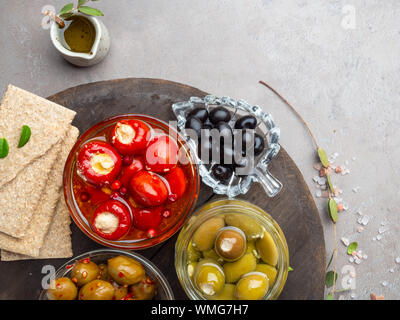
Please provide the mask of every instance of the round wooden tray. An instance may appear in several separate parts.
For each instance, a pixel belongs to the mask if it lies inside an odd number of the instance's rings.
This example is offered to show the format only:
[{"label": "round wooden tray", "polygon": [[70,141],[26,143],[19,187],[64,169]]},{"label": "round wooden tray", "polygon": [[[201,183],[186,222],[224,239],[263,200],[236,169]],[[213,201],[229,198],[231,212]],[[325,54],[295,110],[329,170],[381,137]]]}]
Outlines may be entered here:
[{"label": "round wooden tray", "polygon": [[[285,150],[281,148],[279,155],[273,160],[269,168],[273,175],[283,183],[283,189],[278,196],[272,199],[268,198],[259,184],[254,184],[249,192],[242,198],[259,206],[271,214],[281,227],[286,237],[290,254],[290,264],[294,269],[289,275],[280,299],[323,299],[326,258],[323,230],[319,214],[309,190],[300,172]],[[73,125],[77,126],[81,133],[97,122],[111,116],[126,113],[137,113],[148,114],[166,121],[175,119],[171,109],[172,103],[187,100],[192,96],[203,96],[207,94],[190,86],[164,80],[131,78],[90,83],[71,88],[51,96],[49,99],[77,112]],[[66,259],[34,260],[0,263],[0,282],[5,290],[1,290],[0,299],[36,299],[41,291],[42,269],[44,265],[53,265],[56,269],[64,263]],[[166,242],[150,249],[140,251],[140,253],[153,261],[162,271],[168,279],[177,299],[187,299],[176,276],[174,265],[174,247],[177,234]],[[71,227],[74,256],[100,247],[100,245],[87,238],[73,223]],[[217,198],[207,186],[201,185],[198,207],[206,202]]]}]

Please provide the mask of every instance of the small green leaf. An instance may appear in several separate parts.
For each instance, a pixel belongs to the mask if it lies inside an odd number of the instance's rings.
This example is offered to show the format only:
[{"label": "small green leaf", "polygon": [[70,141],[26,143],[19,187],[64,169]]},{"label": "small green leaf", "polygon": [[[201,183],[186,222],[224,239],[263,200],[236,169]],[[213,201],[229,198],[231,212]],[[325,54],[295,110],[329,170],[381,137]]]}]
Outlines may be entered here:
[{"label": "small green leaf", "polygon": [[72,10],[73,10],[73,3],[70,3],[66,5],[59,11],[59,14],[60,16]]},{"label": "small green leaf", "polygon": [[331,287],[335,284],[338,276],[336,272],[332,271],[328,271],[326,274],[326,278],[325,281],[326,287],[330,288]]},{"label": "small green leaf", "polygon": [[327,174],[326,173],[326,178],[328,183],[329,189],[330,189],[332,194],[333,194],[335,193],[334,188],[329,175]]},{"label": "small green leaf", "polygon": [[352,244],[351,242],[347,248],[347,253],[350,255],[357,249],[358,245],[358,243],[356,242],[352,242]]},{"label": "small green leaf", "polygon": [[58,16],[63,19],[67,19],[71,17],[73,14],[72,12],[69,12],[61,14]]},{"label": "small green leaf", "polygon": [[1,138],[0,141],[0,158],[4,158],[8,155],[9,151],[9,146],[7,140],[5,138]]},{"label": "small green leaf", "polygon": [[78,8],[83,5],[88,1],[86,0],[79,0],[78,3]]},{"label": "small green leaf", "polygon": [[18,144],[18,148],[20,148],[24,146],[29,140],[31,136],[31,130],[29,126],[25,125],[22,128],[22,129],[19,142]]},{"label": "small green leaf", "polygon": [[329,167],[329,163],[326,153],[323,148],[318,148],[318,152],[319,158],[322,164],[325,168],[328,168]]},{"label": "small green leaf", "polygon": [[334,199],[330,198],[328,201],[328,211],[331,218],[334,223],[336,223],[338,219],[338,210],[336,201]]},{"label": "small green leaf", "polygon": [[334,298],[332,294],[328,294],[326,297],[326,300],[334,300]]},{"label": "small green leaf", "polygon": [[290,272],[295,270],[293,268],[289,266],[288,269],[289,273]]},{"label": "small green leaf", "polygon": [[85,14],[93,16],[101,16],[105,15],[99,10],[91,7],[86,6],[82,6],[78,8],[78,11]]}]

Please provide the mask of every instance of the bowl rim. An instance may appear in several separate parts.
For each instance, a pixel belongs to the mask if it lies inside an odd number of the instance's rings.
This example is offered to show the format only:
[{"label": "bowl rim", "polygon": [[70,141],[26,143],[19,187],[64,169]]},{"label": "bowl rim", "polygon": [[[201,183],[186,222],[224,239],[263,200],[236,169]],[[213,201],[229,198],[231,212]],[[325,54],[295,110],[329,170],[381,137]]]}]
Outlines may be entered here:
[{"label": "bowl rim", "polygon": [[[200,189],[200,177],[198,165],[193,157],[192,151],[181,133],[163,120],[146,114],[128,113],[108,117],[100,121],[95,123],[82,133],[70,151],[64,166],[63,175],[63,189],[65,202],[71,217],[74,222],[84,234],[94,241],[106,247],[123,250],[139,250],[149,248],[164,242],[171,238],[175,234],[177,233],[194,211],[196,206]],[[172,131],[177,138],[180,144],[184,147],[189,158],[193,174],[193,195],[189,206],[187,212],[180,217],[175,224],[161,234],[154,237],[140,240],[130,243],[104,239],[96,235],[90,227],[84,228],[86,223],[77,216],[78,215],[75,203],[71,203],[70,199],[74,199],[71,190],[71,176],[76,158],[76,153],[82,145],[87,139],[92,130],[104,126],[106,123],[127,117],[134,118],[141,120],[150,120],[159,124]]]},{"label": "bowl rim", "polygon": [[[125,255],[137,260],[145,266],[143,267],[150,269],[160,280],[160,284],[168,298],[167,300],[174,300],[174,296],[173,291],[167,279],[158,267],[151,261],[145,257],[135,252],[112,249],[106,248],[98,249],[86,252],[72,258],[66,262],[60,267],[56,271],[55,276],[63,271],[65,271],[67,266],[73,264],[77,261],[89,257],[90,255],[101,254],[108,254]],[[43,288],[39,296],[39,300],[45,299],[47,290]]]}]

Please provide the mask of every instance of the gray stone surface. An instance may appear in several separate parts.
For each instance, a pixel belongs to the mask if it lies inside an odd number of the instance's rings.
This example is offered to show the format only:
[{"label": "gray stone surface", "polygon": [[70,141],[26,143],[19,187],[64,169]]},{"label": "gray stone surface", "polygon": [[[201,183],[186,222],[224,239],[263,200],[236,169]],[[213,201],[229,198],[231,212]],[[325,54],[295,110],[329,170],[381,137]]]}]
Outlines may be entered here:
[{"label": "gray stone surface", "polygon": [[[369,258],[358,265],[350,262],[343,244],[338,241],[338,269],[340,276],[337,289],[342,288],[342,266],[349,265],[355,269],[355,290],[338,294],[337,298],[369,299],[369,293],[384,294],[386,298],[400,298],[400,266],[394,259],[400,255],[399,177],[400,73],[400,4],[398,0],[313,0],[282,1],[276,0],[213,0],[191,1],[137,0],[101,1],[94,4],[105,12],[103,19],[111,34],[112,44],[109,56],[99,65],[86,69],[81,69],[71,66],[60,57],[51,45],[48,31],[41,28],[41,9],[45,4],[55,5],[58,9],[67,1],[52,1],[48,0],[22,1],[0,0],[1,7],[0,16],[0,87],[3,91],[9,82],[41,95],[46,96],[75,85],[100,80],[129,77],[156,77],[186,83],[218,95],[228,95],[260,105],[272,113],[282,132],[282,144],[297,163],[314,195],[316,191],[312,178],[316,175],[313,165],[315,161],[313,145],[303,126],[280,100],[256,82],[261,79],[267,81],[282,93],[308,121],[320,144],[331,154],[338,152],[337,164],[344,164],[347,159],[351,173],[345,176],[335,175],[332,180],[343,190],[342,197],[350,208],[340,214],[336,236],[359,242],[359,247]],[[333,249],[333,229],[324,209],[326,200],[316,198],[324,225],[328,260]],[[361,234],[357,232],[358,209],[371,218]],[[387,221],[388,231],[383,233],[381,240],[374,240],[383,221]],[[358,186],[358,193],[351,191]]]}]

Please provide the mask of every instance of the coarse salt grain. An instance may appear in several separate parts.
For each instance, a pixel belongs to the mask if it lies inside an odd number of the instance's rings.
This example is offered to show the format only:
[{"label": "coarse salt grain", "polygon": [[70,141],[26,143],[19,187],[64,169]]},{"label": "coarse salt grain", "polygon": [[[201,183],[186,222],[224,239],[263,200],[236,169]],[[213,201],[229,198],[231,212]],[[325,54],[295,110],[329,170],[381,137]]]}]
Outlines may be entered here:
[{"label": "coarse salt grain", "polygon": [[397,257],[395,260],[396,263],[399,264],[400,264],[400,257]]},{"label": "coarse salt grain", "polygon": [[355,187],[351,190],[355,193],[357,193],[360,189],[360,187]]},{"label": "coarse salt grain", "polygon": [[382,238],[382,236],[381,235],[377,235],[376,238],[379,242]]},{"label": "coarse salt grain", "polygon": [[353,263],[354,262],[354,258],[352,257],[350,257],[349,260],[349,262]]},{"label": "coarse salt grain", "polygon": [[361,226],[359,228],[358,226],[357,232],[360,233],[365,229]]},{"label": "coarse salt grain", "polygon": [[347,247],[350,243],[349,239],[344,237],[342,237],[341,240],[343,244]]},{"label": "coarse salt grain", "polygon": [[389,284],[388,283],[387,281],[384,281],[380,284],[383,284],[381,285],[385,287]]},{"label": "coarse salt grain", "polygon": [[378,232],[381,234],[382,234],[389,230],[389,228],[385,226],[383,226],[379,228]]},{"label": "coarse salt grain", "polygon": [[394,269],[392,267],[389,271],[390,273],[394,273]]}]

